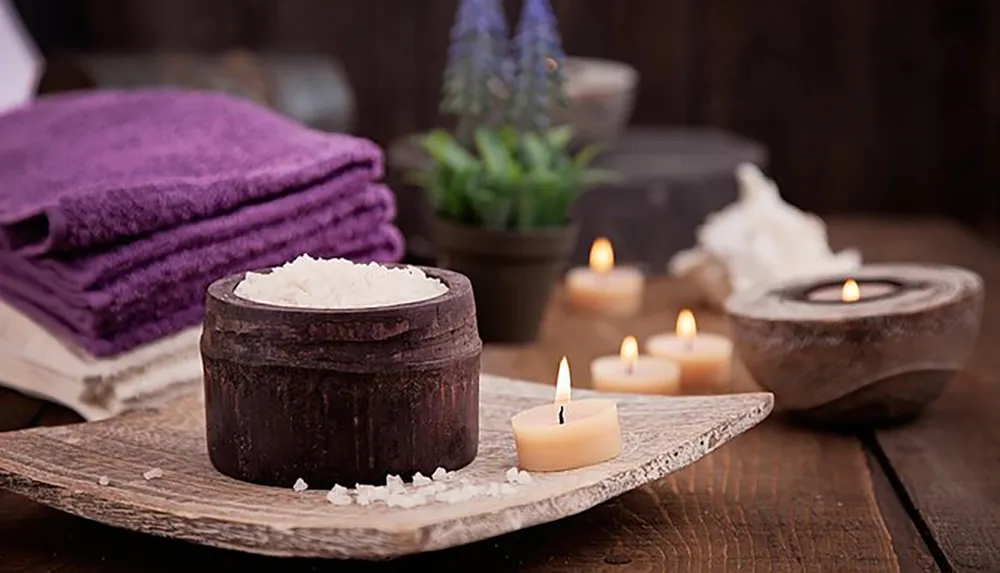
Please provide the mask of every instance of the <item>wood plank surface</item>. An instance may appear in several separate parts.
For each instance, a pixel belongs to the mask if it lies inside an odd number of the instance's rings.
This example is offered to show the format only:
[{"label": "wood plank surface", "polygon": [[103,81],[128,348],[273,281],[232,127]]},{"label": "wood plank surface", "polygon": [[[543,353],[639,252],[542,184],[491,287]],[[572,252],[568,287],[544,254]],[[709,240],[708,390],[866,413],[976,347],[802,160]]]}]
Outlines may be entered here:
[{"label": "wood plank surface", "polygon": [[[998,552],[989,535],[997,512],[997,488],[989,482],[999,471],[997,424],[982,416],[994,405],[1000,338],[996,299],[1000,282],[1000,255],[951,223],[851,219],[832,223],[831,235],[836,245],[859,245],[871,261],[931,260],[967,266],[983,274],[987,285],[987,315],[969,374],[958,379],[922,422],[871,438],[879,451],[868,454],[857,437],[816,433],[788,426],[775,418],[682,472],[569,519],[452,550],[379,565],[336,564],[337,571],[406,571],[448,566],[494,571],[934,571],[935,563],[927,543],[946,560],[945,569],[991,571],[989,554]],[[56,512],[9,493],[0,494],[0,571],[111,571],[326,570],[331,564],[309,560],[277,560],[249,556],[115,530]],[[553,383],[559,355],[569,355],[576,385],[588,385],[587,362],[598,354],[615,354],[624,334],[640,337],[671,328],[677,308],[695,303],[694,292],[665,281],[648,292],[649,312],[632,321],[588,321],[561,311],[557,297],[538,346],[488,348],[483,360],[486,372]],[[695,307],[701,329],[724,330],[722,319]],[[740,369],[736,377],[739,390],[751,384]],[[963,443],[982,448],[974,457]],[[875,454],[884,455],[887,474]],[[896,499],[897,488],[906,490],[903,499]]]},{"label": "wood plank surface", "polygon": [[983,276],[987,295],[980,337],[965,373],[953,380],[943,395],[922,418],[908,426],[876,432],[876,443],[906,490],[906,504],[911,504],[925,527],[933,537],[932,548],[941,554],[949,568],[955,571],[1000,571],[1000,424],[996,421],[1000,406],[1000,302],[1000,250],[952,223],[937,220],[915,224],[853,220],[833,226],[831,240],[841,246],[855,244],[863,246],[868,259],[874,262],[906,260],[922,262],[946,262],[970,268]]}]

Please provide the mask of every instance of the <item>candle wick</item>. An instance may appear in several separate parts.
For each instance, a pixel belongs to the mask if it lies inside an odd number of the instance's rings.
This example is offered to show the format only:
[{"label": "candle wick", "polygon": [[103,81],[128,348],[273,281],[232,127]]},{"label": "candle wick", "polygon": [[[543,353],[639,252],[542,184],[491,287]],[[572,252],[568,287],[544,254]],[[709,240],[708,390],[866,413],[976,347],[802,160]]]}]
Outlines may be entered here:
[{"label": "candle wick", "polygon": [[687,352],[691,352],[693,351],[694,339],[693,337],[686,337],[684,340],[684,346]]},{"label": "candle wick", "polygon": [[628,361],[626,367],[626,371],[628,375],[630,375],[634,374],[635,366],[635,362],[633,361]]},{"label": "candle wick", "polygon": [[565,407],[562,405],[560,405],[558,413],[558,420],[560,425],[566,424],[565,423]]}]

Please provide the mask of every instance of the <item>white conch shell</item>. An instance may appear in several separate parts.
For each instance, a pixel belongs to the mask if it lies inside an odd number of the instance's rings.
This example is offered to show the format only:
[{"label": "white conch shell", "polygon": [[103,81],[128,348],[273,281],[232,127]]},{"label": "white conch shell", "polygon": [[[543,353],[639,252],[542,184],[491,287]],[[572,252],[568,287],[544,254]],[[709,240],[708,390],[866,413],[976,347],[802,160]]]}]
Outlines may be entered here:
[{"label": "white conch shell", "polygon": [[825,223],[815,215],[806,213],[783,201],[774,182],[766,177],[755,165],[745,163],[738,166],[735,173],[739,186],[739,200],[709,216],[697,232],[697,246],[674,256],[669,263],[672,275],[690,278],[698,283],[713,302],[721,305],[730,293],[751,288],[774,281],[822,274],[847,272],[861,266],[861,254],[853,248],[834,254],[828,245]]}]

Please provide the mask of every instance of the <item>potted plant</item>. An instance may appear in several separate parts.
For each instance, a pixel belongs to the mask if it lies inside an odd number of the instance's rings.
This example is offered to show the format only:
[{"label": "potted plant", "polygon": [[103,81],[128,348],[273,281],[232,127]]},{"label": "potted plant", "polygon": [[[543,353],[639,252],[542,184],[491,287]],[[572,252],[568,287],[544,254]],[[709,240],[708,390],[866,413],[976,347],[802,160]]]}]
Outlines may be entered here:
[{"label": "potted plant", "polygon": [[426,190],[435,214],[431,229],[441,265],[469,276],[474,288],[481,339],[487,342],[529,342],[537,339],[540,322],[554,286],[576,241],[576,230],[568,214],[577,195],[590,186],[615,179],[614,174],[589,167],[598,150],[593,146],[571,153],[572,130],[565,126],[550,127],[550,110],[564,101],[561,70],[564,58],[554,16],[547,0],[525,0],[513,42],[508,41],[507,28],[499,0],[461,0],[454,28],[445,77],[442,110],[458,117],[456,131],[435,130],[417,140],[432,160],[429,168],[411,174],[410,180]]}]

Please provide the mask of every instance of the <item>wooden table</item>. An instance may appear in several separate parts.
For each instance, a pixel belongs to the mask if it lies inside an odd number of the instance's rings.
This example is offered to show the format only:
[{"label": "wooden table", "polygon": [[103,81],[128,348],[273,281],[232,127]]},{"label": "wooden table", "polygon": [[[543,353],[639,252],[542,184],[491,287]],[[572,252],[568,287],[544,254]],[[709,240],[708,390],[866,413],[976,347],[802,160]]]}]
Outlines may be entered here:
[{"label": "wooden table", "polygon": [[[926,416],[910,426],[860,435],[823,434],[790,426],[775,417],[686,470],[570,519],[460,548],[385,564],[286,561],[238,554],[118,530],[56,512],[10,493],[0,491],[0,571],[118,572],[431,570],[440,567],[498,571],[924,571],[1000,571],[1000,301],[1000,252],[955,225],[941,221],[853,220],[833,222],[830,235],[837,246],[860,245],[870,261],[932,261],[964,265],[981,273],[989,290],[983,331],[967,372],[957,378]],[[484,355],[485,371],[552,383],[559,357],[566,353],[575,366],[574,382],[585,386],[587,361],[597,354],[614,353],[625,333],[641,337],[669,327],[678,308],[691,302],[692,293],[664,279],[651,284],[646,316],[624,323],[590,320],[565,313],[557,295],[539,344],[529,348],[489,348]],[[0,430],[79,421],[67,410],[0,389]],[[723,318],[701,311],[699,324],[706,330],[724,329]]]}]

